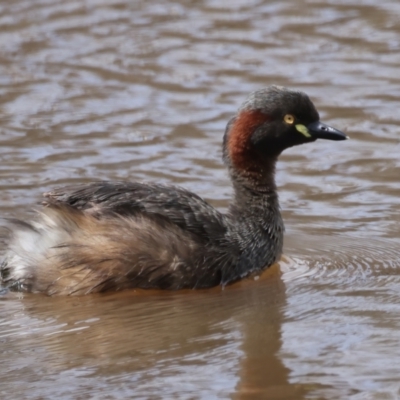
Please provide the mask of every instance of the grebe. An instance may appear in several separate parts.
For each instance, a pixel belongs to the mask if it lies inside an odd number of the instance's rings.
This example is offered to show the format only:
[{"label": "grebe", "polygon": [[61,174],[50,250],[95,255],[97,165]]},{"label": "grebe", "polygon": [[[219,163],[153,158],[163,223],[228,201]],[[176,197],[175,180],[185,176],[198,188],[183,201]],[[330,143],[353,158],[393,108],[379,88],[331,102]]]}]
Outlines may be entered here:
[{"label": "grebe", "polygon": [[280,212],[274,174],[277,158],[284,149],[320,139],[343,140],[347,138],[345,134],[320,122],[318,112],[306,94],[281,87],[271,86],[251,93],[227,126],[223,140],[223,160],[228,168],[234,191],[229,210],[226,214],[222,214],[197,195],[181,188],[148,183],[102,182],[64,187],[45,194],[44,207],[35,219],[31,221],[12,220],[10,234],[4,259],[0,268],[2,285],[13,290],[44,293],[48,295],[73,295],[131,288],[156,288],[161,289],[204,288],[227,284],[266,269],[279,259],[282,252],[284,227]]}]

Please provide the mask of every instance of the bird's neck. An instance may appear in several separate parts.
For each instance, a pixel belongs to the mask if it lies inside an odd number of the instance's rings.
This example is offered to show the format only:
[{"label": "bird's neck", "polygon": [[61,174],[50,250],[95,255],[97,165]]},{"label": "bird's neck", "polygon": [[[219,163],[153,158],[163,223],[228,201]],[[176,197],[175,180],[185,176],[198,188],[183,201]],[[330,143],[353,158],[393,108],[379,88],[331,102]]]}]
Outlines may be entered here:
[{"label": "bird's neck", "polygon": [[237,244],[240,254],[234,272],[242,277],[250,271],[257,272],[262,270],[277,260],[282,253],[284,225],[280,212],[277,192],[274,178],[275,162],[271,162],[268,166],[267,163],[256,180],[254,176],[233,175],[232,179],[234,191],[234,195],[228,215],[231,221],[231,227],[230,234]]},{"label": "bird's neck", "polygon": [[262,220],[266,223],[269,223],[275,214],[279,214],[279,204],[275,179],[275,173],[276,157],[266,161],[256,169],[254,169],[239,172],[231,170],[231,176],[234,192],[234,194],[230,209],[234,213],[238,215],[248,216],[252,215],[258,221]]}]

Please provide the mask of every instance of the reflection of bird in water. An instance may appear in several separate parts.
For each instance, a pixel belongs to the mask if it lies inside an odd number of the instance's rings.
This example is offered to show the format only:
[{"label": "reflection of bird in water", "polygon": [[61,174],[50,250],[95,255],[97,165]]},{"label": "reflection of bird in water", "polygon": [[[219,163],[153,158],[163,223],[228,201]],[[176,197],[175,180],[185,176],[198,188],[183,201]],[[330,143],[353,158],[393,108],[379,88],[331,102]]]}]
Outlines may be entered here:
[{"label": "reflection of bird in water", "polygon": [[5,258],[1,267],[2,283],[13,289],[51,294],[78,294],[135,287],[168,289],[201,288],[227,284],[253,273],[258,273],[273,264],[281,254],[284,228],[280,213],[274,177],[275,164],[280,153],[289,147],[321,139],[342,140],[346,138],[343,133],[320,122],[318,113],[306,94],[274,86],[253,92],[239,109],[235,117],[228,123],[223,142],[223,156],[233,184],[234,195],[228,214],[221,214],[198,196],[181,188],[143,183],[101,182],[62,188],[46,194],[45,207],[36,222],[15,221]]}]

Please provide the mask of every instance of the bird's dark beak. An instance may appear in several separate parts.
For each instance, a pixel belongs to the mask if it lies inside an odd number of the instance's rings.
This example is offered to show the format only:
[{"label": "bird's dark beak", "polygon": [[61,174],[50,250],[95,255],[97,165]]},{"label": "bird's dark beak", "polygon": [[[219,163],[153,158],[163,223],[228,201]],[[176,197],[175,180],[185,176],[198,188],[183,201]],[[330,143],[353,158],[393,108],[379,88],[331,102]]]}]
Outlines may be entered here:
[{"label": "bird's dark beak", "polygon": [[345,140],[349,137],[342,132],[319,121],[317,121],[310,124],[306,127],[303,125],[304,128],[306,128],[310,136],[315,139],[325,139],[338,141],[341,140]]}]

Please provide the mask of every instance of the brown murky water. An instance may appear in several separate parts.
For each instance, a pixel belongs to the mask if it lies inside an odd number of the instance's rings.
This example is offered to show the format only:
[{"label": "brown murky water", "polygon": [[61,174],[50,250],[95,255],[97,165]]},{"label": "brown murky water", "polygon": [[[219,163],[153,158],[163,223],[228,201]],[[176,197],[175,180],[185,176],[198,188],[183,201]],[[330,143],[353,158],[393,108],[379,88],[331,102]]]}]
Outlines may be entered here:
[{"label": "brown murky water", "polygon": [[75,0],[0,1],[0,215],[26,217],[42,192],[54,186],[98,179],[140,179],[176,183],[199,193],[222,210],[228,204],[231,188],[221,161],[220,143],[226,122],[250,90],[274,83],[304,90],[313,98],[326,122],[346,130],[353,140],[337,143],[324,141],[288,150],[281,158],[277,175],[286,227],[285,254],[290,258],[265,279],[219,290],[143,294],[132,292],[71,298],[50,298],[34,295],[0,297],[0,392],[2,398],[191,399],[253,398],[258,399],[394,399],[400,397],[400,262],[399,258],[400,180],[400,3],[394,0],[370,1],[264,1],[250,0],[186,2],[182,1]]}]

